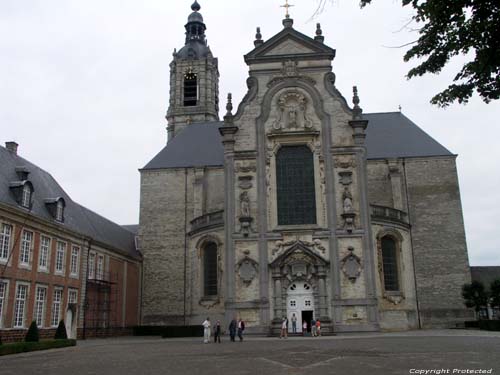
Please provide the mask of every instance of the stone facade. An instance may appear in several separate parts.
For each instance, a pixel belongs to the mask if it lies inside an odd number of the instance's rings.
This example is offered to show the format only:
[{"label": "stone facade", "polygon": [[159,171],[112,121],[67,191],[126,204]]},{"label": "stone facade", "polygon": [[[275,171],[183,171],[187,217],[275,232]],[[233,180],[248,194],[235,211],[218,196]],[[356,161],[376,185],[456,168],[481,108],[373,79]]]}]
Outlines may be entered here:
[{"label": "stone facade", "polygon": [[[188,143],[189,123],[179,133],[175,130],[166,148],[141,171],[140,243],[144,256],[143,324],[198,324],[207,316],[227,322],[234,317],[245,319],[249,332],[278,332],[283,317],[299,313],[299,321],[319,318],[325,332],[395,330],[448,325],[467,316],[468,312],[462,308],[460,289],[470,278],[454,156],[368,158],[365,140],[369,121],[363,116],[355,87],[352,109],[337,90],[331,64],[336,51],[324,45],[320,29],[313,39],[293,30],[293,21],[287,17],[282,31],[264,43],[257,34],[256,48],[244,57],[249,67],[248,92],[234,115],[230,97],[224,122],[217,125],[223,146],[221,163],[173,160],[180,154],[171,152],[163,165],[159,163],[162,153]],[[280,224],[277,166],[280,151],[290,146],[303,146],[312,159],[314,208],[310,223],[287,225]],[[205,76],[214,59],[211,54],[199,57],[173,55],[170,108],[182,97],[179,66],[198,67],[199,77]],[[216,105],[201,97],[193,113]],[[196,1],[190,19],[200,20]],[[207,249],[214,244],[217,250],[213,261]],[[200,50],[187,39],[185,48]],[[200,128],[214,126],[199,119]],[[186,29],[199,24],[189,20]]]}]

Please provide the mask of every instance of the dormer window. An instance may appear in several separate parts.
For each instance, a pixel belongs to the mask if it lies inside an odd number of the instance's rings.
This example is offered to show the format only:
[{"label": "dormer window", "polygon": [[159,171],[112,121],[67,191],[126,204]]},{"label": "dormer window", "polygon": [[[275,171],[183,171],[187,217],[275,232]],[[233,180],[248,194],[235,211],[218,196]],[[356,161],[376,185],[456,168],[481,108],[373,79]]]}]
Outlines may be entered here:
[{"label": "dormer window", "polygon": [[22,193],[21,205],[26,208],[29,208],[31,204],[31,195],[32,193],[30,184],[24,184],[23,188]]},{"label": "dormer window", "polygon": [[47,208],[49,212],[54,219],[59,222],[64,222],[64,220],[65,200],[61,197],[57,198],[51,199],[46,199],[45,202]]}]

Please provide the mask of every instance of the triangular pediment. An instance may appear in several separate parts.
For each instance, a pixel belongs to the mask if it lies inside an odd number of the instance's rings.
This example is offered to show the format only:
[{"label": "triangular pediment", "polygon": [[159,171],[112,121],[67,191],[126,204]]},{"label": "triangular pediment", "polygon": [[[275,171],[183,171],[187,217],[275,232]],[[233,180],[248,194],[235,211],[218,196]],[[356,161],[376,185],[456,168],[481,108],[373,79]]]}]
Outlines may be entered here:
[{"label": "triangular pediment", "polygon": [[274,61],[285,58],[306,59],[327,59],[332,60],[335,56],[335,50],[327,46],[321,42],[307,36],[297,31],[290,27],[286,27],[280,32],[244,56],[247,63]]},{"label": "triangular pediment", "polygon": [[294,258],[299,259],[303,259],[307,263],[317,265],[321,265],[325,266],[329,263],[325,259],[319,256],[316,252],[312,250],[312,246],[308,246],[308,243],[298,240],[293,242],[293,244],[288,245],[289,247],[285,248],[271,264],[271,267],[280,267],[290,261],[294,262]]}]

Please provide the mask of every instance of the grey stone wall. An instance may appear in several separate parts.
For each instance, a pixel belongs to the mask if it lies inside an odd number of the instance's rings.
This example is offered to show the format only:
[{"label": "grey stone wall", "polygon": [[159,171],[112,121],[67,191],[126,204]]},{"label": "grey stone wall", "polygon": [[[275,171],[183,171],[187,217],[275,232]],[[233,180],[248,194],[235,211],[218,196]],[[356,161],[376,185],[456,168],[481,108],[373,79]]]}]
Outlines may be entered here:
[{"label": "grey stone wall", "polygon": [[392,190],[388,167],[386,160],[370,160],[367,164],[368,188],[368,197],[370,204],[372,204],[389,207],[393,207]]},{"label": "grey stone wall", "polygon": [[465,309],[461,295],[461,288],[464,283],[470,282],[470,274],[456,165],[454,157],[435,157],[437,158],[414,159],[405,159],[404,166],[408,195],[411,230],[415,263],[415,271],[417,283],[417,296],[419,305],[422,327],[450,326],[456,321],[463,321],[465,317],[470,316],[470,312]]}]

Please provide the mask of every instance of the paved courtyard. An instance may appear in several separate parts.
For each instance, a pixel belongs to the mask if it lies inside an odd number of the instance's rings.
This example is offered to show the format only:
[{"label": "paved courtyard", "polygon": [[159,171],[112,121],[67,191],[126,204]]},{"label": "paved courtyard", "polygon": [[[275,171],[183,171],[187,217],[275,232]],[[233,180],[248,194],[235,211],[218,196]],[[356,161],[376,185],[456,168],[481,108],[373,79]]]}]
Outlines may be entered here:
[{"label": "paved courtyard", "polygon": [[349,335],[315,338],[290,338],[286,340],[277,338],[247,337],[243,343],[230,343],[226,337],[222,344],[203,344],[197,339],[124,338],[80,341],[78,347],[0,357],[0,375],[36,374],[67,375],[96,374],[116,375],[137,374],[297,374],[425,374],[424,370],[443,370],[426,374],[459,374],[466,370],[493,370],[485,373],[500,374],[500,333],[458,330],[418,331],[406,333]]}]

